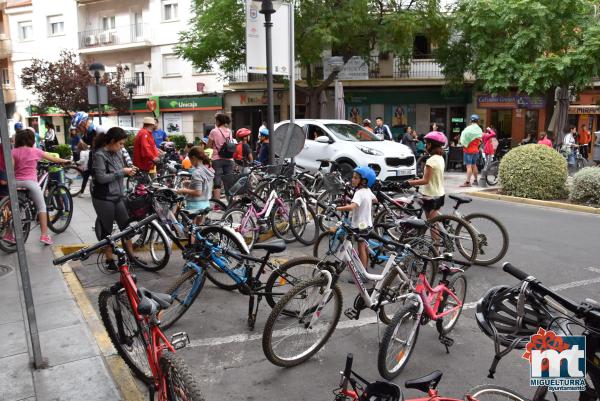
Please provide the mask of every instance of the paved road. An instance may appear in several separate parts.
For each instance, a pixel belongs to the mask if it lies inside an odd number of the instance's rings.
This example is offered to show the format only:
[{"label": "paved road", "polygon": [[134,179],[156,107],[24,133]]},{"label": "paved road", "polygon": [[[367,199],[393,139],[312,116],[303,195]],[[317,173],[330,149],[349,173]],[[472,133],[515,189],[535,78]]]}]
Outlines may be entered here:
[{"label": "paved road", "polygon": [[[172,330],[187,331],[193,344],[181,352],[198,377],[209,400],[333,400],[332,391],[339,381],[339,371],[343,368],[346,352],[354,353],[356,370],[367,378],[378,379],[377,366],[378,338],[386,327],[376,323],[372,312],[364,311],[359,321],[348,321],[344,315],[341,320],[343,327],[338,329],[325,347],[314,357],[298,368],[284,369],[271,365],[263,355],[260,336],[270,308],[262,305],[254,333],[246,328],[247,297],[235,292],[224,292],[208,282],[195,304]],[[501,219],[509,230],[511,243],[506,259],[521,267],[551,286],[561,286],[561,294],[580,300],[590,296],[599,299],[600,263],[596,253],[599,239],[597,228],[600,218],[592,215],[486,200],[475,200],[472,204],[464,206],[465,211],[478,211],[490,213]],[[396,382],[400,383],[438,369],[445,373],[440,387],[447,395],[459,398],[474,385],[490,382],[510,387],[531,396],[527,381],[529,370],[526,362],[517,350],[501,361],[495,381],[485,378],[493,356],[492,341],[480,333],[474,319],[473,307],[465,310],[451,336],[456,341],[448,355],[438,340],[435,328],[427,326],[422,328],[417,346],[408,365]],[[515,282],[498,267],[475,267],[467,271],[468,285],[467,302],[475,302],[485,290],[496,284]],[[182,260],[176,257],[168,267],[157,274],[138,272],[139,282],[148,288],[165,290],[178,272]],[[106,276],[92,266],[76,270],[89,297],[95,303],[98,291],[104,286],[115,281],[116,276]],[[82,238],[88,234],[90,223],[82,221],[67,237]],[[350,307],[355,295],[349,284],[343,284],[344,308]],[[292,244],[284,257],[290,257],[310,253],[310,249]],[[85,214],[89,212],[89,197],[76,200]],[[407,390],[405,396],[418,396],[416,392]],[[562,399],[573,399],[572,395],[565,395]]]}]

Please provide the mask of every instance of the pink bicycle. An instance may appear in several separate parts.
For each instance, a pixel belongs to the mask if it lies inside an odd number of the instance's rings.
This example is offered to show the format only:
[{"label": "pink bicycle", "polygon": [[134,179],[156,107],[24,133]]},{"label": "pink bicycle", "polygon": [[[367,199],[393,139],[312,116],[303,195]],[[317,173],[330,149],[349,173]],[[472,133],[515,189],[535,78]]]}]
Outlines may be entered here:
[{"label": "pink bicycle", "polygon": [[[446,335],[454,328],[462,310],[467,288],[467,281],[462,269],[449,264],[464,264],[453,259],[451,254],[446,254],[439,257],[426,260],[421,267],[418,278],[415,285],[408,281],[413,290],[404,296],[404,306],[397,311],[385,332],[378,352],[378,369],[382,377],[391,380],[398,376],[407,363],[416,344],[420,326],[431,320],[436,322],[440,342],[446,347],[447,353],[454,341]],[[438,271],[442,276],[438,285],[432,288],[427,279],[425,274],[427,267],[433,260],[440,260]]]}]

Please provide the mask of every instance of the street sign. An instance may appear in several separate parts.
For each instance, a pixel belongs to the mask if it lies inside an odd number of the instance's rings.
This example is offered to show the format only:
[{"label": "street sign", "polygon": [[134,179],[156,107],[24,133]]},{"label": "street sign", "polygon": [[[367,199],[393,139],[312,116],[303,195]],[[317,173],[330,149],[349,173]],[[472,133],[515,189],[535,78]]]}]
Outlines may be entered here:
[{"label": "street sign", "polygon": [[108,91],[107,86],[103,85],[98,85],[98,92],[100,100],[98,104],[97,97],[96,86],[94,85],[87,86],[88,100],[89,105],[97,105],[99,104],[104,105],[108,104]]},{"label": "street sign", "polygon": [[305,139],[305,134],[301,127],[296,124],[285,123],[278,127],[274,132],[270,139],[271,152],[281,159],[291,158],[296,156],[303,150]]},{"label": "street sign", "polygon": [[[264,25],[265,19],[263,14],[260,14],[261,2],[252,0],[246,0],[246,57],[247,73],[267,74],[265,29]],[[290,23],[289,18],[290,8],[290,4],[279,1],[273,1],[273,6],[276,11],[272,16],[273,27],[272,28],[272,48],[276,51],[273,51],[273,75],[290,75],[290,43],[289,39],[290,35]]]}]

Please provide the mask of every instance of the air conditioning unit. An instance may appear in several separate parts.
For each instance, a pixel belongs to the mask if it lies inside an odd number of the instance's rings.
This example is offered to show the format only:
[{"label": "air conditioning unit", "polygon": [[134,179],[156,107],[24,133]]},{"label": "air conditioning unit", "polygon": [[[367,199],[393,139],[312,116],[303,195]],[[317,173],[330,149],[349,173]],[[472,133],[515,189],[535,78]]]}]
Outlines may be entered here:
[{"label": "air conditioning unit", "polygon": [[98,40],[96,36],[94,35],[90,35],[85,37],[84,42],[85,46],[94,46],[98,44]]},{"label": "air conditioning unit", "polygon": [[115,36],[113,32],[107,32],[103,32],[99,35],[100,39],[100,42],[103,44],[110,44],[114,42],[115,40]]}]

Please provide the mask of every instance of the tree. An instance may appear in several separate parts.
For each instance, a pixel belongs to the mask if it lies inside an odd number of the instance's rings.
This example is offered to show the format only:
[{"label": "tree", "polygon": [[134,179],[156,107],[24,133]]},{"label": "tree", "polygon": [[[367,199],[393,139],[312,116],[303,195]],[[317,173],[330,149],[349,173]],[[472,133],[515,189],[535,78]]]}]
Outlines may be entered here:
[{"label": "tree", "polygon": [[[304,72],[305,85],[297,85],[297,91],[305,94],[309,100],[308,116],[317,116],[320,93],[335,80],[335,72],[324,78],[319,74],[324,52],[331,51],[333,56],[343,56],[345,61],[354,56],[359,56],[370,63],[370,56],[374,53],[403,55],[412,54],[413,40],[416,34],[438,35],[445,26],[443,17],[439,11],[439,0],[303,0],[295,2],[295,25],[296,57]],[[195,0],[193,4],[193,17],[188,30],[181,33],[177,54],[192,62],[197,69],[212,70],[215,63],[227,74],[245,65],[245,0]]]},{"label": "tree", "polygon": [[[31,90],[38,98],[38,106],[42,109],[55,107],[68,114],[78,111],[89,111],[94,109],[95,105],[88,104],[87,97],[87,86],[96,83],[89,73],[89,64],[84,62],[78,62],[75,54],[66,50],[62,50],[58,61],[51,61],[39,59],[33,59],[30,67],[24,68],[21,75],[22,84],[26,88]],[[110,105],[117,111],[128,111],[128,99],[123,87],[123,71],[119,67],[115,79],[105,75],[103,81],[108,88]]]},{"label": "tree", "polygon": [[[438,57],[447,78],[455,85],[462,85],[466,73],[476,76],[477,86],[487,92],[502,93],[515,89],[528,94],[545,94],[548,124],[553,110],[555,90],[558,86],[565,94],[570,87],[578,91],[590,85],[595,77],[600,76],[600,22],[594,15],[594,0],[506,0],[502,1],[484,0],[460,0],[452,17],[449,32],[449,39],[439,50]],[[564,116],[557,126],[562,127],[566,124],[568,101],[558,103],[562,109],[559,115]]]}]

